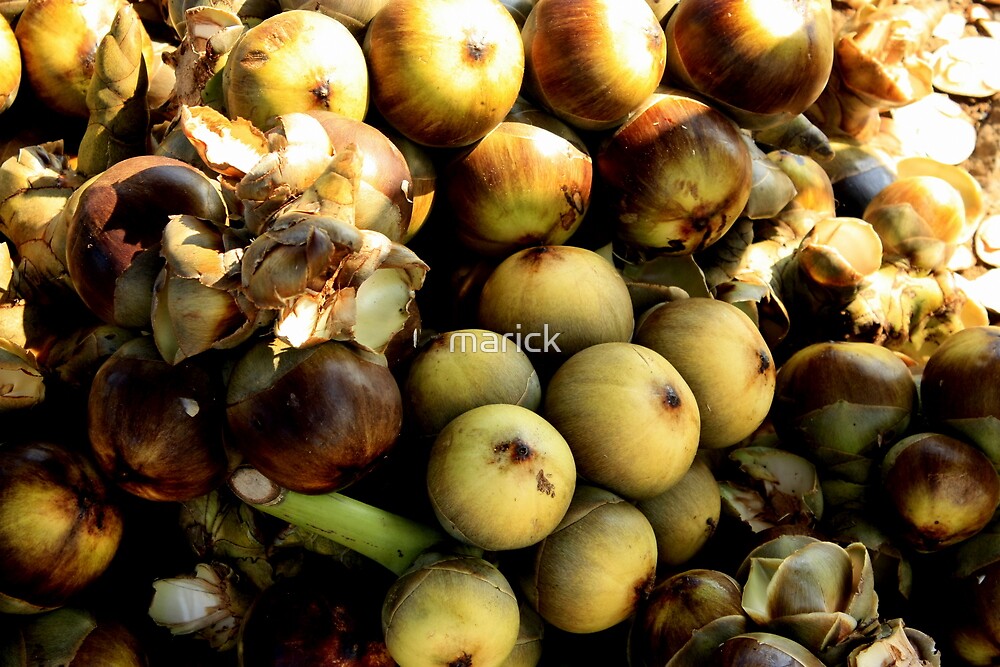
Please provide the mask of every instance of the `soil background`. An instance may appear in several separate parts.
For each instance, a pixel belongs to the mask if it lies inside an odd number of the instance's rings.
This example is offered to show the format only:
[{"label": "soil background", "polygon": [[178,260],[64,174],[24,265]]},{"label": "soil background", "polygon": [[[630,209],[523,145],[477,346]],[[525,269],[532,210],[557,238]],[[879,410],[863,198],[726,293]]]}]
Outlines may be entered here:
[{"label": "soil background", "polygon": [[[977,128],[977,144],[973,155],[961,165],[983,186],[987,207],[987,215],[1000,214],[1000,94],[996,94],[989,98],[967,98],[953,97],[963,108]],[[993,6],[968,0],[950,0],[949,5],[952,12],[965,15],[971,5],[978,4],[991,9],[995,19],[1000,20],[1000,6]]]}]

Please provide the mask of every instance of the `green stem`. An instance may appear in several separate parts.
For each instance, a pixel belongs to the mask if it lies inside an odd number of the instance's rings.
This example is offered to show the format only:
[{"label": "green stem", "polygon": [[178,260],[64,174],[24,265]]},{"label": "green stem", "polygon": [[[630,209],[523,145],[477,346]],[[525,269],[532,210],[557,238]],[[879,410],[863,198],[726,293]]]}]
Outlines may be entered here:
[{"label": "green stem", "polygon": [[437,528],[386,511],[336,492],[317,495],[304,494],[282,489],[253,468],[241,467],[234,472],[229,481],[230,488],[242,500],[256,509],[309,531],[323,536],[379,563],[399,576],[407,570],[420,555],[431,547],[449,539],[445,533]]}]

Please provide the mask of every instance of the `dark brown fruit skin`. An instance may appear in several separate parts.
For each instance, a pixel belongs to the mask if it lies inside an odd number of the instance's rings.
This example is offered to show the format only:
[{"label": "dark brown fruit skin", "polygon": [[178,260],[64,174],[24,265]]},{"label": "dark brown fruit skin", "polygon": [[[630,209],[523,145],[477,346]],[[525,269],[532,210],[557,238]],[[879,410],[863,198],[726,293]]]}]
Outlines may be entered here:
[{"label": "dark brown fruit skin", "polygon": [[105,322],[131,327],[148,325],[148,312],[144,322],[118,321],[115,312],[115,287],[118,280],[140,255],[147,251],[158,249],[163,228],[172,214],[188,214],[222,223],[226,218],[225,205],[209,179],[194,167],[175,159],[149,155],[124,160],[107,169],[84,189],[67,227],[67,270],[82,301]]},{"label": "dark brown fruit skin", "polygon": [[103,363],[94,376],[88,399],[88,433],[97,462],[105,474],[127,492],[153,501],[185,501],[208,493],[224,482],[228,464],[224,447],[224,390],[220,379],[202,359],[172,365],[163,360],[150,336],[130,340]]},{"label": "dark brown fruit skin", "polygon": [[996,378],[1000,372],[1000,326],[985,326],[964,329],[947,338],[928,359],[922,374],[920,388],[922,409],[928,421],[937,426],[948,420],[976,418],[993,416],[1000,419],[1000,392],[997,388]]},{"label": "dark brown fruit skin", "polygon": [[69,667],[145,667],[149,664],[142,644],[121,622],[110,620],[100,620],[82,643]]},{"label": "dark brown fruit skin", "polygon": [[349,582],[346,574],[339,574],[326,580],[318,580],[312,575],[280,580],[259,595],[244,620],[238,647],[240,667],[395,667],[396,663],[389,655],[382,636],[379,607],[385,590],[373,584],[372,578],[352,575]]},{"label": "dark brown fruit skin", "polygon": [[49,442],[27,442],[0,445],[0,564],[0,593],[42,607],[53,608],[61,606],[104,573],[118,549],[123,531],[122,513],[110,496],[98,470],[84,454]]},{"label": "dark brown fruit skin", "polygon": [[810,449],[835,446],[831,440],[836,434],[812,433],[804,423],[811,414],[842,402],[868,407],[897,408],[905,412],[905,418],[874,436],[862,453],[895,441],[910,423],[910,415],[916,408],[918,390],[909,369],[903,361],[886,348],[872,343],[851,341],[828,341],[814,343],[802,348],[785,361],[777,373],[774,399],[770,415],[779,436],[786,442],[800,442]]},{"label": "dark brown fruit skin", "polygon": [[921,552],[932,552],[960,542],[979,532],[987,525],[1000,504],[1000,477],[986,456],[970,444],[943,434],[927,433],[907,437],[895,444],[887,453],[883,463],[882,484],[885,495],[898,519],[897,532],[915,549]]},{"label": "dark brown fruit skin", "polygon": [[742,592],[738,583],[728,575],[720,571],[698,568],[682,571],[660,580],[640,606],[632,622],[629,647],[631,663],[635,665],[663,665],[690,640],[694,632],[713,621],[726,616],[744,616],[741,604]]},{"label": "dark brown fruit skin", "polygon": [[[396,380],[389,369],[360,357],[344,344],[331,341],[307,349],[288,352],[288,370],[273,379],[267,386],[240,399],[234,399],[231,388],[226,413],[232,444],[243,453],[249,463],[274,482],[290,490],[311,494],[325,493],[343,488],[368,472],[396,441],[402,429],[402,398]],[[233,376],[247,372],[238,362]]]}]

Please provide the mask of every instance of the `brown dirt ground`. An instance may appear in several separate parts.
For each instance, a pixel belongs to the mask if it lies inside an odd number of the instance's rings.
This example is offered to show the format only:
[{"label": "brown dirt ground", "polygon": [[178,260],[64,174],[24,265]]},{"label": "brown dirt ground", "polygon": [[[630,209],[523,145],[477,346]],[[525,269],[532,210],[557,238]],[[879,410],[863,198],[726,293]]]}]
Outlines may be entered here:
[{"label": "brown dirt ground", "polygon": [[[956,99],[977,126],[977,146],[972,156],[961,165],[983,185],[988,214],[1000,214],[1000,94],[987,99]],[[971,0],[950,0],[951,11],[964,14],[970,5],[984,3],[975,3]],[[995,18],[1000,19],[1000,7],[991,7]]]}]

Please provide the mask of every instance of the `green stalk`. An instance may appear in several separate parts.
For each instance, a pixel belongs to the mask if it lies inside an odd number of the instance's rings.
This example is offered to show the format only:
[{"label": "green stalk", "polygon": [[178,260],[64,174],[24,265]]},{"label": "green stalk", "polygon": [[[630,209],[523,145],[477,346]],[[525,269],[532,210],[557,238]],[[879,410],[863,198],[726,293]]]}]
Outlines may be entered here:
[{"label": "green stalk", "polygon": [[379,563],[397,575],[406,571],[420,555],[433,546],[450,539],[442,530],[386,511],[336,492],[317,495],[302,494],[279,487],[253,468],[241,467],[234,472],[229,481],[230,488],[242,500],[252,507],[308,531],[316,533]]}]

